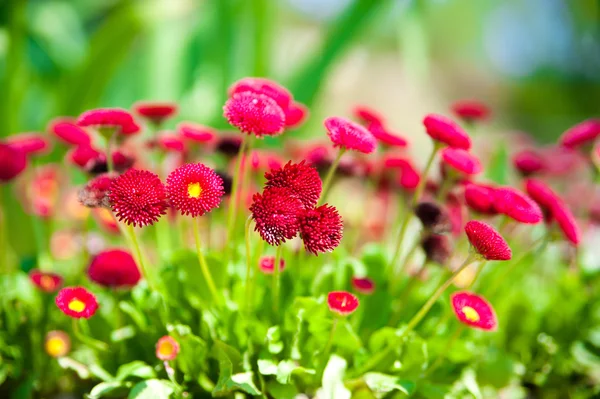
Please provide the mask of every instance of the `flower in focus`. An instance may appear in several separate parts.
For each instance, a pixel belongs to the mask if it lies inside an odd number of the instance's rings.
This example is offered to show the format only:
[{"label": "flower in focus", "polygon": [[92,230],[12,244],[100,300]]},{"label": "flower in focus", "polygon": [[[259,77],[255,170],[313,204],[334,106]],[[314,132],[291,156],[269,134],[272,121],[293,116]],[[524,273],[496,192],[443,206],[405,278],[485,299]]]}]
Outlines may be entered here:
[{"label": "flower in focus", "polygon": [[49,128],[50,132],[66,144],[77,146],[91,146],[91,137],[85,130],[70,120],[62,119],[51,121]]},{"label": "flower in focus", "polygon": [[509,260],[512,256],[512,251],[504,239],[493,227],[486,223],[472,220],[465,225],[465,231],[467,235],[468,239],[474,250],[484,258],[488,260]]},{"label": "flower in focus", "polygon": [[513,158],[513,164],[516,169],[524,176],[529,176],[540,171],[544,170],[546,165],[546,161],[542,155],[535,151],[531,150],[524,150],[517,153]]},{"label": "flower in focus", "polygon": [[479,184],[472,183],[467,185],[464,191],[465,201],[468,206],[474,211],[483,214],[494,215],[498,213],[494,206],[495,198],[494,193],[495,189],[493,187]]},{"label": "flower in focus", "polygon": [[265,174],[266,181],[265,188],[274,187],[278,187],[289,188],[302,202],[307,209],[316,206],[322,191],[322,182],[316,169],[308,164],[304,161],[297,163],[289,162],[281,168],[272,171]]},{"label": "flower in focus", "polygon": [[25,153],[21,150],[14,148],[9,145],[0,142],[0,182],[5,183],[10,181],[17,177],[27,166],[27,159]]},{"label": "flower in focus", "polygon": [[345,149],[355,150],[367,154],[374,151],[377,143],[375,138],[372,133],[365,128],[353,122],[341,117],[330,117],[325,119],[324,124],[328,135],[335,147],[339,147]]},{"label": "flower in focus", "polygon": [[501,187],[494,189],[494,208],[499,212],[521,223],[534,224],[541,222],[543,219],[543,214],[537,203],[521,192],[511,187]]},{"label": "flower in focus", "polygon": [[437,263],[441,265],[446,265],[449,258],[450,258],[452,249],[451,246],[450,241],[446,235],[434,234],[430,234],[421,241],[421,246],[425,254],[428,261]]},{"label": "flower in focus", "polygon": [[484,104],[478,101],[470,100],[462,100],[454,103],[451,107],[451,109],[455,116],[469,123],[480,121],[484,121],[490,118],[491,112],[489,108]]},{"label": "flower in focus", "polygon": [[441,151],[441,155],[443,162],[457,171],[469,175],[474,175],[482,172],[483,168],[478,158],[464,149],[447,148]]},{"label": "flower in focus", "polygon": [[89,318],[93,316],[98,308],[98,304],[95,296],[83,287],[67,287],[60,290],[55,300],[57,307],[65,314],[73,318]]},{"label": "flower in focus", "polygon": [[289,188],[273,187],[264,190],[262,194],[258,193],[254,194],[250,211],[255,222],[255,231],[258,231],[261,237],[271,245],[277,246],[286,241],[293,238],[297,235],[300,228],[299,217],[304,208],[301,200]]},{"label": "flower in focus", "polygon": [[98,207],[103,207],[110,208],[110,203],[108,195],[109,189],[114,177],[110,174],[102,174],[97,176],[90,181],[78,191],[78,199],[81,204],[87,207],[95,208]]},{"label": "flower in focus", "polygon": [[463,291],[454,293],[451,296],[451,301],[453,310],[460,322],[469,326],[483,330],[490,331],[496,330],[497,326],[497,319],[494,311],[491,305],[482,297],[475,294]]},{"label": "flower in focus", "polygon": [[135,261],[129,252],[119,249],[102,251],[93,258],[87,271],[89,279],[102,286],[118,288],[123,287],[132,287],[136,285],[142,277]]},{"label": "flower in focus", "polygon": [[359,301],[357,297],[349,292],[343,291],[335,291],[329,293],[327,298],[327,302],[330,310],[344,316],[348,315],[352,313],[357,309],[359,305]]},{"label": "flower in focus", "polygon": [[219,206],[223,195],[225,194],[223,187],[223,180],[210,168],[200,163],[188,163],[172,171],[167,178],[167,187],[166,187],[171,205],[183,215],[189,215],[193,217],[201,216]]},{"label": "flower in focus", "polygon": [[176,115],[178,108],[176,104],[171,102],[136,102],[132,107],[135,113],[147,119],[156,125],[159,125],[167,119],[171,118]]},{"label": "flower in focus", "polygon": [[566,148],[575,148],[595,141],[600,135],[600,119],[588,119],[572,127],[563,133],[563,134],[559,139],[559,143]]},{"label": "flower in focus", "polygon": [[62,357],[68,354],[71,348],[71,342],[69,336],[65,332],[56,330],[57,331],[49,331],[46,335],[44,343],[44,347],[47,354],[53,358],[57,358]]},{"label": "flower in focus", "polygon": [[21,133],[23,134],[12,135],[7,138],[6,143],[14,148],[22,151],[27,156],[47,154],[51,149],[51,143],[44,137],[35,133]]},{"label": "flower in focus", "polygon": [[438,205],[432,202],[420,202],[415,209],[415,214],[422,224],[424,229],[428,230],[436,234],[443,234],[449,232],[452,227],[451,221],[449,215]]},{"label": "flower in focus", "polygon": [[231,125],[236,127],[242,132],[248,134],[252,134],[259,138],[265,136],[274,136],[283,133],[285,122],[285,115],[282,109],[272,98],[262,94],[253,93],[248,91],[235,94],[226,102],[223,108],[225,117]]},{"label": "flower in focus", "polygon": [[373,280],[367,277],[352,277],[351,283],[354,289],[360,293],[364,295],[372,295],[375,289],[375,284]]},{"label": "flower in focus", "polygon": [[55,292],[62,286],[63,282],[63,278],[58,274],[49,272],[46,272],[36,269],[30,271],[29,276],[32,282],[40,289],[45,292],[50,293]]},{"label": "flower in focus", "polygon": [[343,232],[343,225],[341,217],[335,207],[326,204],[313,209],[307,209],[301,214],[300,221],[300,233],[306,250],[316,255],[323,252],[330,252],[338,246],[342,238]]},{"label": "flower in focus", "polygon": [[156,357],[163,361],[167,361],[174,360],[177,356],[180,350],[180,347],[177,341],[173,338],[169,336],[163,336],[157,341],[156,348]]},{"label": "flower in focus", "polygon": [[[260,258],[259,263],[259,267],[262,272],[266,274],[271,274],[274,272],[275,264],[275,257],[273,256],[264,256]],[[279,272],[283,271],[285,268],[285,262],[283,258],[280,261]]]},{"label": "flower in focus", "polygon": [[129,169],[127,172],[113,179],[110,186],[109,198],[112,208],[117,218],[129,225],[138,226],[145,226],[154,224],[161,216],[165,214],[168,207],[167,194],[164,186],[159,177],[150,171],[133,169]]},{"label": "flower in focus", "polygon": [[84,127],[92,127],[100,129],[109,129],[118,133],[126,135],[137,133],[141,130],[140,129],[129,112],[123,109],[117,108],[100,108],[87,111],[81,114],[77,119],[77,125]]},{"label": "flower in focus", "polygon": [[440,115],[434,114],[429,114],[424,118],[423,123],[426,129],[427,134],[435,141],[448,145],[449,147],[469,150],[471,146],[471,140],[465,131],[458,125],[450,119]]}]

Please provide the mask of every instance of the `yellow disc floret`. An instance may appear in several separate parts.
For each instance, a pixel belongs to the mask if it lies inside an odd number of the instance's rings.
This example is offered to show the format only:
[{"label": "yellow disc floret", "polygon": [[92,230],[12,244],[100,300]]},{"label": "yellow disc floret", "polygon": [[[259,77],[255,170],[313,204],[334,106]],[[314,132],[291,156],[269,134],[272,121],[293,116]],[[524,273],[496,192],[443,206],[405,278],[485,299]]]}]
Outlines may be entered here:
[{"label": "yellow disc floret", "polygon": [[69,302],[68,307],[71,311],[78,312],[82,312],[85,308],[86,306],[84,302],[78,299],[73,299],[73,300]]},{"label": "yellow disc floret", "polygon": [[202,187],[201,189],[200,183],[190,183],[187,188],[188,193],[189,197],[194,198],[199,198],[202,192]]},{"label": "yellow disc floret", "polygon": [[469,306],[465,306],[461,309],[466,319],[472,322],[477,322],[481,319],[477,311],[473,308]]}]

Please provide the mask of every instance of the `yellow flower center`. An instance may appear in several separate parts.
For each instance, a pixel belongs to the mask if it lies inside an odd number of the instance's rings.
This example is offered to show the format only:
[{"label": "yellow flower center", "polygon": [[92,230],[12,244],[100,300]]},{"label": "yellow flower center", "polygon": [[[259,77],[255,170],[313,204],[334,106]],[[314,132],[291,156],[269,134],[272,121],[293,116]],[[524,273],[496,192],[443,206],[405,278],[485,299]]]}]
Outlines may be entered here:
[{"label": "yellow flower center", "polygon": [[164,356],[168,356],[172,355],[174,348],[171,342],[167,341],[164,341],[160,343],[158,350],[159,353]]},{"label": "yellow flower center", "polygon": [[472,322],[477,322],[481,319],[477,311],[473,308],[469,306],[463,306],[462,311],[467,320],[471,321]]},{"label": "yellow flower center", "polygon": [[48,289],[49,290],[54,288],[54,280],[49,276],[45,275],[40,278],[40,284],[44,289]]},{"label": "yellow flower center", "polygon": [[189,197],[194,198],[199,198],[202,192],[202,187],[201,189],[200,183],[190,183],[187,188]]},{"label": "yellow flower center", "polygon": [[69,302],[68,307],[71,311],[78,312],[82,312],[85,308],[86,306],[84,302],[78,299],[73,299],[73,300]]},{"label": "yellow flower center", "polygon": [[45,346],[46,351],[50,356],[55,357],[63,356],[65,354],[66,344],[61,337],[52,337],[46,341]]}]

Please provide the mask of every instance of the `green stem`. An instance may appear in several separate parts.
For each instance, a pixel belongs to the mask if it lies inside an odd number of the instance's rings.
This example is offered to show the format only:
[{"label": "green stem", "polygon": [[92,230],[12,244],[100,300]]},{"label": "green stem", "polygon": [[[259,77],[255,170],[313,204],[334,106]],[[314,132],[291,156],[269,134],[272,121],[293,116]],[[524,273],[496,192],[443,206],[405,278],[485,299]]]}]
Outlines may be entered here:
[{"label": "green stem", "polygon": [[442,364],[445,359],[446,355],[460,336],[463,331],[465,327],[464,325],[460,325],[452,336],[448,341],[441,353],[434,363],[427,369],[423,376],[424,377],[428,376],[434,371]]},{"label": "green stem", "polygon": [[83,343],[91,347],[101,351],[108,351],[109,347],[106,343],[87,336],[81,332],[78,319],[72,318],[72,325],[74,336]]},{"label": "green stem", "polygon": [[[409,264],[420,245],[426,233],[424,228],[419,235],[418,239],[413,243],[406,256],[403,262],[394,264],[394,269],[392,277],[392,283],[390,289],[393,294],[402,280],[404,267]],[[421,266],[423,267],[426,265],[424,264]],[[422,270],[420,268],[419,272]],[[426,258],[425,263],[427,262]]]},{"label": "green stem", "polygon": [[[391,319],[390,325],[396,325],[400,320],[402,305],[409,297],[411,293],[423,272],[428,262],[426,257],[420,268],[410,277],[408,282],[401,293],[400,297],[398,301],[401,307]],[[394,293],[394,290],[390,291]]]},{"label": "green stem", "polygon": [[252,263],[251,244],[250,239],[252,218],[248,216],[245,226],[245,235],[246,257],[246,304],[248,313],[251,313],[253,307],[252,288],[253,282]]},{"label": "green stem", "polygon": [[428,176],[433,164],[437,154],[442,147],[440,143],[434,141],[434,146],[425,166],[418,185],[414,193],[412,203],[412,208],[414,209],[418,203],[421,197],[426,186]]},{"label": "green stem", "polygon": [[197,253],[198,260],[201,268],[202,273],[206,281],[208,287],[217,305],[220,306],[221,304],[221,298],[218,292],[205,259],[202,252],[201,243],[200,237],[199,224],[197,220],[193,219],[192,221],[193,231]]},{"label": "green stem", "polygon": [[[237,210],[238,194],[241,175],[246,172],[247,167],[242,169],[243,165],[242,161],[246,158],[247,148],[249,139],[248,136],[244,136],[236,161],[236,169],[233,177],[227,221],[227,245],[233,242],[233,237],[235,226],[235,221],[237,214]],[[230,251],[226,251],[225,256],[226,260],[225,265],[229,263]]]},{"label": "green stem", "polygon": [[339,322],[339,317],[336,315],[334,318],[327,343],[324,350],[323,354],[325,362],[327,362],[327,357],[328,357],[331,350],[336,329]]},{"label": "green stem", "polygon": [[279,315],[280,288],[280,264],[282,253],[283,246],[281,243],[277,248],[275,257],[273,277],[273,310],[277,318]]},{"label": "green stem", "polygon": [[345,148],[340,148],[339,152],[334,161],[331,165],[326,176],[322,186],[322,193],[318,204],[324,203],[329,190],[336,170],[340,162],[342,157],[345,152]]},{"label": "green stem", "polygon": [[149,273],[146,267],[143,255],[137,237],[134,226],[129,224],[126,227],[126,231],[129,236],[129,241],[135,256],[137,262],[143,275],[147,282],[149,287],[153,290],[157,290],[153,283],[153,279],[150,278]]},{"label": "green stem", "polygon": [[6,212],[7,208],[4,202],[5,189],[5,185],[0,184],[0,273],[7,273],[10,269],[8,264],[9,260],[8,248],[7,237],[8,237],[6,227]]}]

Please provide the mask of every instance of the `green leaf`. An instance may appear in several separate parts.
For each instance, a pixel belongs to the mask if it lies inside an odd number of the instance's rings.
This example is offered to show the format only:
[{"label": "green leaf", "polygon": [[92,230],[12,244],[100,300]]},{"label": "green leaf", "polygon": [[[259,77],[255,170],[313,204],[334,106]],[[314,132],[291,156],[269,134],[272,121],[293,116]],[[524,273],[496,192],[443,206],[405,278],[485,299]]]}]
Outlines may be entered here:
[{"label": "green leaf", "polygon": [[308,369],[300,366],[295,362],[291,360],[283,360],[278,364],[277,369],[277,374],[276,378],[279,383],[284,384],[289,384],[290,380],[293,373],[299,373],[314,374],[317,372],[313,369]]},{"label": "green leaf", "polygon": [[157,377],[152,367],[141,361],[134,361],[129,363],[122,365],[118,368],[117,373],[115,379],[118,381],[123,381],[131,377],[134,377],[144,379],[151,379]]},{"label": "green leaf", "polygon": [[462,381],[469,392],[477,399],[481,399],[482,397],[481,391],[477,382],[475,372],[474,370],[469,368],[464,371],[462,375]]},{"label": "green leaf", "polygon": [[284,345],[281,339],[281,334],[279,326],[274,326],[269,328],[266,335],[268,347],[269,352],[273,354],[279,354],[283,349]]},{"label": "green leaf", "polygon": [[140,309],[134,306],[130,302],[124,301],[119,302],[119,307],[123,312],[129,316],[141,331],[145,331],[147,329],[148,325],[145,315],[140,311]]},{"label": "green leaf", "polygon": [[258,359],[257,363],[259,372],[263,375],[276,375],[278,371],[278,364],[274,361],[270,359]]},{"label": "green leaf", "polygon": [[168,399],[174,391],[173,385],[170,381],[154,379],[143,381],[136,384],[130,392],[127,398],[130,399]]},{"label": "green leaf", "polygon": [[322,387],[318,395],[319,397],[341,399],[351,399],[351,392],[343,385],[343,380],[347,364],[346,360],[336,355],[332,355],[327,364],[324,371],[322,381]]},{"label": "green leaf", "polygon": [[109,397],[123,397],[126,393],[131,387],[132,383],[124,382],[117,381],[115,382],[102,382],[97,385],[90,391],[89,395],[89,399],[97,399]]},{"label": "green leaf", "polygon": [[69,369],[75,371],[80,378],[84,380],[90,378],[90,372],[87,367],[83,364],[76,361],[71,358],[67,357],[61,357],[57,359],[57,360],[60,367],[64,369]]},{"label": "green leaf", "polygon": [[115,378],[107,371],[98,364],[97,363],[93,363],[88,366],[90,374],[105,382],[110,382],[115,380]]},{"label": "green leaf", "polygon": [[135,336],[136,332],[134,328],[131,325],[120,328],[111,332],[111,334],[110,338],[112,342],[120,342],[131,338]]},{"label": "green leaf", "polygon": [[226,396],[235,391],[240,390],[251,395],[260,395],[260,392],[253,382],[253,372],[240,372],[234,374],[234,370],[240,370],[242,358],[237,350],[219,341],[216,341],[211,354],[219,363],[219,378],[215,387],[212,392],[213,396],[217,397]]},{"label": "green leaf", "polygon": [[415,383],[411,381],[403,380],[397,377],[375,372],[371,372],[364,375],[363,378],[368,387],[375,393],[380,394],[385,394],[397,389],[407,395],[411,395],[415,389]]}]

